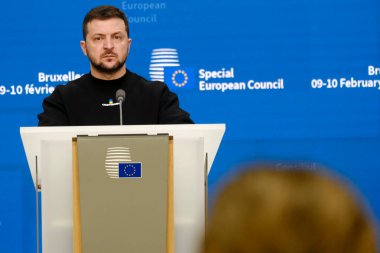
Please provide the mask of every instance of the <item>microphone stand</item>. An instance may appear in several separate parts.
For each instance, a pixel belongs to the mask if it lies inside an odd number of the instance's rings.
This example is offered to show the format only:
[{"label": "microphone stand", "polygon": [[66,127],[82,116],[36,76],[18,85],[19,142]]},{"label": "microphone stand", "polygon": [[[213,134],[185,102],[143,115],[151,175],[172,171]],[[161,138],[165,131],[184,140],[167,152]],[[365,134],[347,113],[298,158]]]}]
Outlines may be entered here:
[{"label": "microphone stand", "polygon": [[125,94],[126,95],[124,90],[122,89],[120,89],[116,91],[116,99],[119,103],[120,120],[120,126],[124,125],[123,124],[122,109],[122,105],[125,98]]},{"label": "microphone stand", "polygon": [[123,123],[122,110],[122,99],[119,99],[119,105],[120,119],[120,124],[122,127]]}]

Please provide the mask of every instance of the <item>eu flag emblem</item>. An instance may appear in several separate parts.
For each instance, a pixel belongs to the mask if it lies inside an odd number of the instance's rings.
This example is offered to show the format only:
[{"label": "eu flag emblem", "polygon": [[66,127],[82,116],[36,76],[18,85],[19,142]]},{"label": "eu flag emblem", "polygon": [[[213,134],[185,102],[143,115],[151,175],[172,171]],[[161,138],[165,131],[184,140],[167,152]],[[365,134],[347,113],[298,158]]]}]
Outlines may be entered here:
[{"label": "eu flag emblem", "polygon": [[172,90],[178,91],[181,90],[192,90],[194,87],[194,72],[192,68],[172,67],[165,67],[164,72],[164,78],[165,82],[169,87]]},{"label": "eu flag emblem", "polygon": [[119,163],[119,178],[141,178],[142,176],[142,164],[141,162],[139,163]]}]

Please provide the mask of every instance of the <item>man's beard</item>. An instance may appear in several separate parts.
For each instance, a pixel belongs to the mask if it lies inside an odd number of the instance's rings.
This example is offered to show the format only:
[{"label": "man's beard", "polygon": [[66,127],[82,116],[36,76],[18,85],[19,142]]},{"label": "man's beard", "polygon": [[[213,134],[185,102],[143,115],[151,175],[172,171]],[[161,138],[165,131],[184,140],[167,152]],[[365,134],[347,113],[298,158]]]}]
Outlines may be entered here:
[{"label": "man's beard", "polygon": [[94,59],[89,55],[88,54],[88,58],[93,68],[95,68],[98,72],[108,74],[113,74],[120,70],[120,69],[124,67],[126,61],[126,57],[123,61],[119,61],[112,67],[108,67],[106,66],[102,63],[96,63]]}]

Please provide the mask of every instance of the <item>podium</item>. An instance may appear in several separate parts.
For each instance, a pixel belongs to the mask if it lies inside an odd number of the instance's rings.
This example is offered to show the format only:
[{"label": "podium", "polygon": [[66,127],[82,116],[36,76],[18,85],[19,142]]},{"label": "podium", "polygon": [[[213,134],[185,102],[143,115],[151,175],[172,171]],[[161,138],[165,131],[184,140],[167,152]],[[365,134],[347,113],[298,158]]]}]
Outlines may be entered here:
[{"label": "podium", "polygon": [[154,135],[167,134],[173,137],[174,196],[174,244],[176,253],[193,253],[199,251],[199,244],[203,238],[207,209],[207,175],[210,170],[225,130],[225,124],[217,124],[205,125],[200,124],[196,125],[152,125],[130,126],[95,126],[73,127],[21,127],[20,131],[30,170],[36,190],[41,192],[42,242],[42,253],[50,252],[61,253],[73,252],[73,206],[72,139],[78,136],[136,135]]}]

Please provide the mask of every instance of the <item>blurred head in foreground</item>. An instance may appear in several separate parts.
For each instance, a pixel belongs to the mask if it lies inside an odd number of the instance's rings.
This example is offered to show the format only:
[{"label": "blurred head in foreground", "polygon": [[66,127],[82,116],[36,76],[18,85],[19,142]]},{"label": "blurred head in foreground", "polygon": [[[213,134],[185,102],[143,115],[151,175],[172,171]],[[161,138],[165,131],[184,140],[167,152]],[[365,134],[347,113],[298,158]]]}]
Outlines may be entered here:
[{"label": "blurred head in foreground", "polygon": [[297,168],[283,169],[265,165],[251,168],[240,175],[223,190],[215,202],[206,234],[206,239],[204,247],[205,253],[324,253],[376,253],[376,235],[374,226],[361,202],[349,187],[336,178],[325,173]]}]

